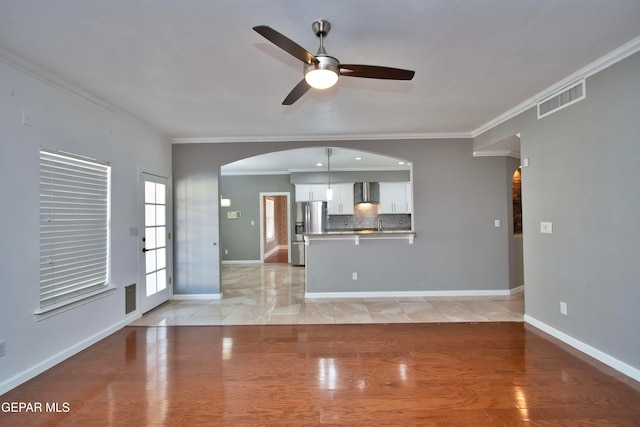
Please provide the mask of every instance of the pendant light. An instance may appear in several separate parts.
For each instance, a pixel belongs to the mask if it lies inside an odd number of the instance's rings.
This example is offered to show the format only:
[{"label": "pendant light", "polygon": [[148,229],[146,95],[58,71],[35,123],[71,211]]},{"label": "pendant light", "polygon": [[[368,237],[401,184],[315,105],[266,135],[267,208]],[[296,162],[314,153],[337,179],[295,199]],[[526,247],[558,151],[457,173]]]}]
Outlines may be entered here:
[{"label": "pendant light", "polygon": [[320,39],[320,45],[316,55],[316,61],[308,62],[304,67],[305,81],[312,87],[318,89],[327,89],[333,86],[337,83],[339,76],[339,61],[335,58],[328,55],[323,44],[323,39],[329,31],[331,27],[330,23],[325,20],[317,21],[312,24],[315,33]]},{"label": "pendant light", "polygon": [[326,192],[326,197],[327,201],[331,201],[333,197],[333,192],[331,188],[331,177],[330,158],[332,153],[332,149],[331,148],[327,148],[327,164],[328,186]]}]

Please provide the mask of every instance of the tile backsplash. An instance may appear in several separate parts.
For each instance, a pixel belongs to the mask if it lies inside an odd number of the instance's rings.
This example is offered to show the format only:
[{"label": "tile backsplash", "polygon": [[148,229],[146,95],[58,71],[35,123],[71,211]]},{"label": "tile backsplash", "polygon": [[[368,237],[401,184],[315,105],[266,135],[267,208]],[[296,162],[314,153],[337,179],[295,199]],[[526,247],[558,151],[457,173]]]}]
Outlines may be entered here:
[{"label": "tile backsplash", "polygon": [[354,215],[329,215],[326,226],[328,230],[342,230],[365,229],[378,229],[378,220],[382,218],[382,225],[385,230],[411,230],[411,214],[378,214],[378,204],[356,204],[354,211]]}]

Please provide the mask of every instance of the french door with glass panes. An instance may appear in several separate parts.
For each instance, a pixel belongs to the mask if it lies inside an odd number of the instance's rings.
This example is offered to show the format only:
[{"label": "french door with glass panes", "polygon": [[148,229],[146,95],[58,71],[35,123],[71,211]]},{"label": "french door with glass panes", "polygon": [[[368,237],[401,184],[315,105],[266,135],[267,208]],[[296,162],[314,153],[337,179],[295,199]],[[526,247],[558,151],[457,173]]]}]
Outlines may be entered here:
[{"label": "french door with glass panes", "polygon": [[142,190],[144,210],[142,241],[142,263],[140,284],[142,289],[138,293],[141,297],[141,312],[145,313],[170,299],[172,295],[171,277],[170,273],[171,269],[171,230],[170,226],[171,208],[168,179],[148,174],[142,172]]}]

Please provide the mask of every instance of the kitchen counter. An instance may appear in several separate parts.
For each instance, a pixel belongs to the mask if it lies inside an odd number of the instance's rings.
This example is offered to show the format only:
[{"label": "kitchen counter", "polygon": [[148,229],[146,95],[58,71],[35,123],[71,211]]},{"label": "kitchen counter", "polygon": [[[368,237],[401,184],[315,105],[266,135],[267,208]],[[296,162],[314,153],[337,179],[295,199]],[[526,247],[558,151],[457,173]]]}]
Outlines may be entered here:
[{"label": "kitchen counter", "polygon": [[416,233],[410,230],[387,230],[379,231],[370,229],[358,231],[349,230],[328,232],[323,234],[309,234],[304,236],[306,257],[305,284],[305,298],[331,298],[376,296],[380,293],[392,293],[411,290],[411,286],[419,286],[412,283],[405,283],[397,278],[402,277],[402,272],[419,261],[416,257],[418,253],[414,240]]},{"label": "kitchen counter", "polygon": [[384,230],[380,231],[376,230],[346,230],[342,231],[330,231],[320,234],[304,234],[305,245],[309,245],[309,242],[315,240],[342,240],[353,239],[358,246],[360,239],[409,239],[409,243],[412,244],[416,234],[414,231],[406,230]]}]

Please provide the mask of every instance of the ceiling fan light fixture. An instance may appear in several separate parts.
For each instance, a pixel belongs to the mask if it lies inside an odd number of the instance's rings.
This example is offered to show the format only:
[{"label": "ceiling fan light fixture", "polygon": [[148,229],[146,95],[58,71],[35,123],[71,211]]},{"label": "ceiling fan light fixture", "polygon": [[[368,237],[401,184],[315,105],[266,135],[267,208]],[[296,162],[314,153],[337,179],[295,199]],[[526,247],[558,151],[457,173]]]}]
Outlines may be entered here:
[{"label": "ceiling fan light fixture", "polygon": [[335,58],[328,55],[323,44],[324,38],[328,35],[331,25],[326,19],[312,22],[312,29],[314,33],[320,40],[320,45],[316,54],[314,55],[292,40],[268,26],[262,25],[252,27],[255,31],[280,48],[294,57],[303,62],[304,78],[295,86],[283,101],[281,105],[292,105],[311,88],[326,89],[335,85],[341,75],[363,78],[393,80],[410,80],[414,77],[415,71],[390,67],[356,64],[342,64]]},{"label": "ceiling fan light fixture", "polygon": [[337,83],[339,75],[338,67],[339,63],[335,58],[328,56],[317,56],[318,63],[305,64],[305,81],[312,87],[318,89],[327,89],[333,86]]},{"label": "ceiling fan light fixture", "polygon": [[334,71],[328,70],[317,69],[309,71],[305,76],[305,79],[310,86],[317,89],[327,89],[335,85],[338,79],[338,75]]}]

